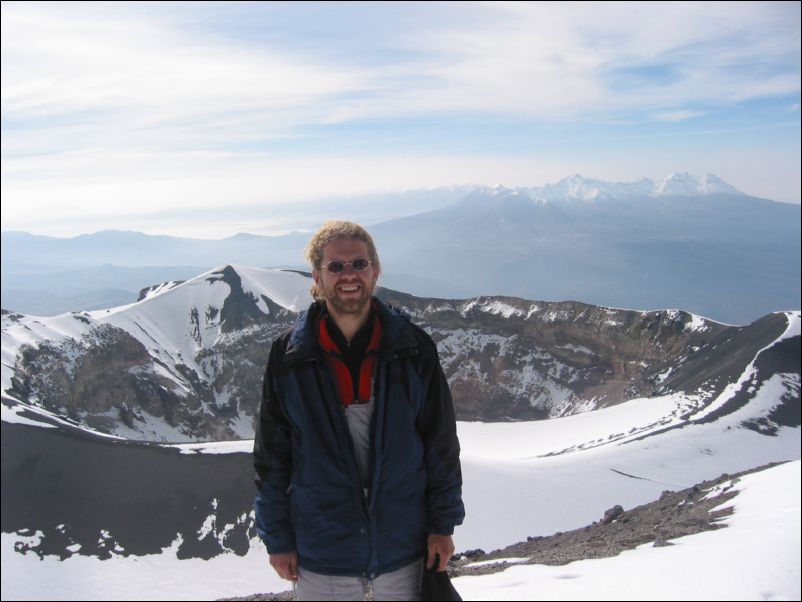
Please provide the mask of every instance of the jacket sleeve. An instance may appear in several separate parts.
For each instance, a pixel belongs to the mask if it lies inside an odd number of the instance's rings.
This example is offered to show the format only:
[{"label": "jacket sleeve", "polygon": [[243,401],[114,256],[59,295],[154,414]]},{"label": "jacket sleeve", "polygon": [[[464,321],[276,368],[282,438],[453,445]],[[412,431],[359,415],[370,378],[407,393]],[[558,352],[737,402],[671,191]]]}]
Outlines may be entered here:
[{"label": "jacket sleeve", "polygon": [[423,375],[426,388],[426,397],[423,410],[420,415],[418,428],[424,445],[424,458],[427,474],[427,502],[429,518],[429,530],[430,534],[451,535],[455,526],[463,522],[465,512],[462,500],[462,480],[460,458],[460,444],[457,436],[455,414],[449,386],[442,369],[434,342],[424,333],[425,339],[423,346]]},{"label": "jacket sleeve", "polygon": [[253,453],[257,493],[255,501],[256,532],[265,544],[270,555],[295,551],[295,542],[294,533],[290,523],[289,494],[292,466],[292,454],[291,425],[283,409],[275,389],[275,372],[281,350],[280,338],[272,346],[263,385],[263,392],[255,436]]}]

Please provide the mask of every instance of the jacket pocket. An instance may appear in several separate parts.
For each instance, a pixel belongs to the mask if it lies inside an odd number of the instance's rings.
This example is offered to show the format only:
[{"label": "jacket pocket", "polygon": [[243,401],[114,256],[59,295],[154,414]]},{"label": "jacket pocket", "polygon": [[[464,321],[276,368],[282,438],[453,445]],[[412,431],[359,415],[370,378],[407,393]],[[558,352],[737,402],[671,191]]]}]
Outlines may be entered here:
[{"label": "jacket pocket", "polygon": [[290,493],[290,520],[295,534],[297,550],[300,555],[319,564],[328,564],[336,561],[341,556],[343,543],[357,536],[364,521],[361,503],[353,500],[350,490],[344,486],[315,487],[312,491],[305,488],[293,487]]}]

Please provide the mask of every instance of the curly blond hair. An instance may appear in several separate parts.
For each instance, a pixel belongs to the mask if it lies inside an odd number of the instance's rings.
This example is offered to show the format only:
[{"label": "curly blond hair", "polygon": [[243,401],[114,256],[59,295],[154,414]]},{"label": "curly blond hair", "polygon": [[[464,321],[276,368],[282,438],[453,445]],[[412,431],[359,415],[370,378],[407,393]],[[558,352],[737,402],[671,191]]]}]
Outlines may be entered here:
[{"label": "curly blond hair", "polygon": [[[314,234],[305,247],[305,256],[311,266],[313,271],[320,270],[323,257],[323,250],[327,244],[335,240],[346,239],[360,240],[366,244],[371,264],[376,273],[380,273],[380,262],[373,239],[367,231],[360,225],[349,221],[339,220],[328,220]],[[313,297],[321,302],[325,298],[314,283],[310,291]]]}]

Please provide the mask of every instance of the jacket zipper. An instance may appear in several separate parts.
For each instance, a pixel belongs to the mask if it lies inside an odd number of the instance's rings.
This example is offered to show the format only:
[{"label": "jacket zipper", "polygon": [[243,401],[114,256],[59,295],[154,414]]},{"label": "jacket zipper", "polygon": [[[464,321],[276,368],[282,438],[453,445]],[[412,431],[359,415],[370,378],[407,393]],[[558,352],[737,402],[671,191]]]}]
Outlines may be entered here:
[{"label": "jacket zipper", "polygon": [[322,367],[331,397],[337,403],[340,420],[338,428],[343,434],[349,445],[349,463],[351,472],[357,476],[357,481],[360,485],[363,511],[366,519],[370,522],[368,506],[369,492],[367,485],[360,472],[356,458],[356,454],[353,439],[350,434],[344,409],[339,399],[339,395],[336,390],[330,370],[324,361],[317,359],[319,367]]},{"label": "jacket zipper", "polygon": [[[361,503],[364,517],[370,528],[372,524],[369,511],[370,497],[370,492],[358,466],[354,444],[347,422],[345,412],[336,389],[330,369],[322,357],[312,357],[308,360],[316,364],[316,369],[324,371],[330,397],[337,403],[340,419],[339,430],[343,432],[345,437],[349,444],[349,460],[352,474],[358,476],[357,481],[361,486]],[[375,457],[381,443],[381,434],[374,424],[380,407],[379,398],[379,375],[385,373],[390,359],[400,359],[416,355],[418,351],[416,347],[403,347],[395,349],[388,349],[378,352],[379,356],[376,365],[374,379],[374,414],[371,420],[372,429],[375,434],[372,453],[369,457],[369,470],[376,473]],[[369,571],[374,561],[373,543],[371,534],[369,545]]]}]

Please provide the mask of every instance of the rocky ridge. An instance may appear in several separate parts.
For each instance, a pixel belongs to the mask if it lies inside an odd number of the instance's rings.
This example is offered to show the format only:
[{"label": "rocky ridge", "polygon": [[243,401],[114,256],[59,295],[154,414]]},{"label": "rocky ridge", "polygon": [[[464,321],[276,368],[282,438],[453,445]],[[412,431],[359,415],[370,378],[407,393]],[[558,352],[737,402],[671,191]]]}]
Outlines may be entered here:
[{"label": "rocky ridge", "polygon": [[[49,318],[34,318],[3,311],[4,353],[7,339],[19,341],[13,362],[4,363],[5,403],[30,404],[97,431],[137,440],[185,442],[252,438],[260,400],[263,375],[272,340],[294,323],[307,298],[308,279],[302,274],[228,266],[179,285],[171,282],[132,306],[106,312],[81,312]],[[444,372],[450,384],[459,421],[520,421],[565,416],[617,404],[634,398],[683,392],[704,406],[740,377],[757,354],[783,333],[789,323],[785,313],[770,314],[748,326],[729,326],[678,310],[644,312],[595,306],[572,301],[546,302],[507,297],[479,297],[463,301],[423,298],[381,288],[376,294],[409,314],[437,343]],[[271,278],[290,282],[298,300],[293,310],[261,291],[274,283]],[[798,374],[799,338],[790,344],[783,372]],[[778,414],[779,424],[799,424],[798,411]],[[768,380],[776,369],[767,364],[759,378]]]}]

